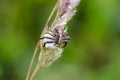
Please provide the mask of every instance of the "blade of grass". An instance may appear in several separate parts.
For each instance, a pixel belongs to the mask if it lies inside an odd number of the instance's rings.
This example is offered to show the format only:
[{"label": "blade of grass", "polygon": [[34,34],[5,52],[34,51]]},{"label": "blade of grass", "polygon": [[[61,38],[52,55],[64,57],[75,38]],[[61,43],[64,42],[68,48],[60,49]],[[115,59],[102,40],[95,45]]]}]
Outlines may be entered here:
[{"label": "blade of grass", "polygon": [[48,25],[53,15],[57,9],[58,3],[59,0],[58,0],[54,7],[52,11],[45,24],[43,31],[41,35],[42,36],[48,27]]},{"label": "blade of grass", "polygon": [[33,79],[37,72],[40,68],[40,65],[38,63],[35,68],[33,73],[32,74],[30,78],[30,80],[34,80]]},{"label": "blade of grass", "polygon": [[39,41],[38,42],[34,51],[34,53],[32,57],[32,59],[30,63],[26,77],[26,79],[24,80],[29,80],[29,78],[31,70],[34,60],[36,54],[40,46]]},{"label": "blade of grass", "polygon": [[[38,50],[40,46],[40,42],[39,40],[36,46],[33,54],[32,59],[30,63],[26,77],[26,79],[24,80],[29,80],[29,79],[30,74],[31,70],[34,60],[35,57]],[[48,25],[53,15],[57,9],[58,2],[57,2],[54,7],[52,11],[45,24],[42,34],[41,33],[40,38],[44,33],[48,27]],[[31,77],[30,80],[32,80],[36,73],[37,69],[39,69],[37,65],[36,68],[34,70],[34,72],[33,72]]]}]

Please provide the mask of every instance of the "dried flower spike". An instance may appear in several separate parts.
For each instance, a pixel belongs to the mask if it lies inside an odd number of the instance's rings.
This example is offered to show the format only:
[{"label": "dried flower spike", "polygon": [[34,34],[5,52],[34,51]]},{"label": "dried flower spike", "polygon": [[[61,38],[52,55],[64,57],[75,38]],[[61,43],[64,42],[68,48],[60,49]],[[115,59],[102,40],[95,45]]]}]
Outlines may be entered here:
[{"label": "dried flower spike", "polygon": [[[26,79],[27,80],[29,79],[29,76],[32,64],[33,64],[34,58],[38,49],[39,46],[41,50],[40,53],[38,60],[38,63],[35,69],[30,78],[30,80],[32,80],[39,68],[44,68],[49,66],[56,60],[60,57],[62,52],[63,52],[64,47],[67,45],[68,41],[71,38],[68,35],[67,29],[66,26],[67,22],[75,15],[76,11],[76,6],[79,4],[80,0],[58,0],[58,1],[53,9],[53,10],[47,21],[39,40],[36,48],[35,49],[34,54],[32,58],[32,59],[28,72]],[[53,22],[49,27],[48,24],[51,18],[55,11],[57,12],[56,15],[56,16]]]},{"label": "dried flower spike", "polygon": [[57,15],[54,22],[53,21],[53,25],[50,27],[54,27],[59,26],[65,27],[65,26],[70,19],[75,15],[76,11],[76,6],[79,4],[80,0],[59,0],[58,2],[57,9],[58,7],[57,11]]}]

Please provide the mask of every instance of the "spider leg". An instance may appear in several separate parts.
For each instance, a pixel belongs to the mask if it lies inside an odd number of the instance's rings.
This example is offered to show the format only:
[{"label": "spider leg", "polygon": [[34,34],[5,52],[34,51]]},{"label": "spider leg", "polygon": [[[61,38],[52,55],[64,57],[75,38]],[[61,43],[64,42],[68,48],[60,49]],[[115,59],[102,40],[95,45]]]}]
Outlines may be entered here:
[{"label": "spider leg", "polygon": [[[53,29],[48,29],[51,31],[48,33],[52,35],[51,36],[55,37],[56,33],[57,32]],[[52,33],[50,33],[50,32],[51,32]]]},{"label": "spider leg", "polygon": [[63,33],[64,38],[65,37],[69,35],[68,34],[65,30]]},{"label": "spider leg", "polygon": [[45,47],[46,43],[45,44],[44,42],[43,47]]},{"label": "spider leg", "polygon": [[68,36],[67,38],[63,38],[62,40],[70,40],[70,38]]},{"label": "spider leg", "polygon": [[50,33],[45,33],[48,34],[54,37],[54,35],[49,32]]},{"label": "spider leg", "polygon": [[44,39],[44,37],[40,37],[42,38],[39,38],[39,40]]},{"label": "spider leg", "polygon": [[55,41],[47,41],[44,43],[55,43]]},{"label": "spider leg", "polygon": [[44,40],[44,38],[48,39],[55,40],[54,38],[50,37],[43,37]]},{"label": "spider leg", "polygon": [[68,42],[64,42],[64,44],[63,48],[66,47],[67,43]]},{"label": "spider leg", "polygon": [[68,40],[66,39],[61,41],[63,42],[62,43],[68,42]]}]

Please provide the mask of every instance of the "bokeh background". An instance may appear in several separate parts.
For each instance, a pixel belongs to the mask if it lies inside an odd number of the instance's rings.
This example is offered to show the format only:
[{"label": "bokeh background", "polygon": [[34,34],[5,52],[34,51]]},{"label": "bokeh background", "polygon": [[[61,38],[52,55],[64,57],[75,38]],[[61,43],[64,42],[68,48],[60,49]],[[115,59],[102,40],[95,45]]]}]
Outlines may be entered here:
[{"label": "bokeh background", "polygon": [[[120,1],[118,0],[82,0],[80,4],[77,9],[78,11],[75,16],[68,24],[68,31],[71,38],[60,59],[53,63],[53,65],[46,69],[39,70],[38,74],[35,76],[34,80],[120,80]],[[42,31],[44,25],[51,11],[57,0],[0,0],[0,80],[25,80],[25,78],[32,56],[35,46],[40,35]],[[36,65],[38,56],[40,51],[38,51],[33,68]]]}]

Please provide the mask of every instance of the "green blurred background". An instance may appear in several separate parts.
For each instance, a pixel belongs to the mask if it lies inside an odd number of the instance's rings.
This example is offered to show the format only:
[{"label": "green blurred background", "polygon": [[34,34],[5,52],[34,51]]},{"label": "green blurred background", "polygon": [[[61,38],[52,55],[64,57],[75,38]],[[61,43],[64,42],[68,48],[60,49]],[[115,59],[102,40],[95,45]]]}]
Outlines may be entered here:
[{"label": "green blurred background", "polygon": [[[78,9],[78,12],[77,12],[75,17],[68,23],[68,31],[71,38],[70,42],[69,43],[65,49],[61,58],[55,62],[54,61],[53,65],[46,69],[40,70],[36,76],[35,76],[34,80],[120,80],[120,1],[118,0],[82,0],[80,4],[77,9]],[[44,25],[51,11],[57,0],[0,0],[0,80],[25,80],[25,78],[31,59],[34,49],[40,34],[41,34]],[[38,56],[39,54],[39,50],[38,53],[36,57],[35,62],[33,67],[36,65]]]}]

